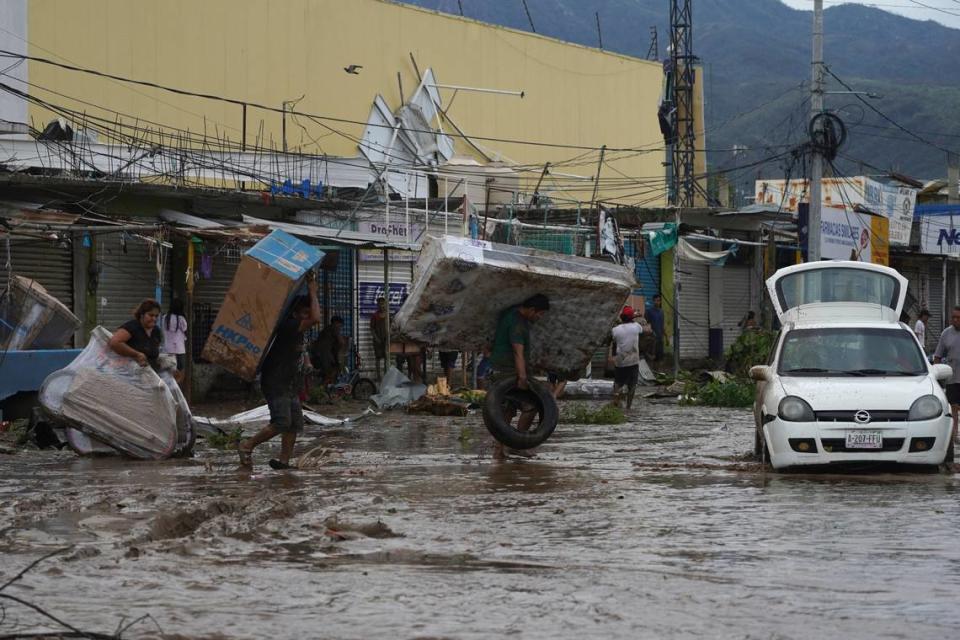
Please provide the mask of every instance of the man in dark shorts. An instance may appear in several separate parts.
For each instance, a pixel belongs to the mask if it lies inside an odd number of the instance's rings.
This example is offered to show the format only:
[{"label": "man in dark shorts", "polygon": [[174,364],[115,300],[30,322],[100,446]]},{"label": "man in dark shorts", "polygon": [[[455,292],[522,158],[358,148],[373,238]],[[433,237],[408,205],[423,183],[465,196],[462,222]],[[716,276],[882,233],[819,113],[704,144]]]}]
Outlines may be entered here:
[{"label": "man in dark shorts", "polygon": [[[490,360],[496,378],[510,377],[516,379],[517,388],[523,390],[529,389],[527,365],[530,351],[530,323],[540,320],[550,307],[549,300],[544,294],[535,294],[520,304],[509,308],[502,312],[498,320]],[[508,400],[504,416],[509,423],[520,412],[516,427],[517,431],[527,431],[532,424],[537,412],[536,407],[523,402],[512,402]],[[508,451],[497,441],[494,451],[494,457],[502,459]],[[525,453],[511,450],[508,452],[523,455]]]},{"label": "man in dark shorts", "polygon": [[270,415],[270,423],[251,438],[240,442],[238,448],[241,466],[252,466],[252,453],[256,446],[271,439],[277,435],[281,434],[281,450],[279,459],[271,459],[268,464],[275,469],[288,469],[297,436],[303,430],[303,413],[298,394],[302,385],[303,344],[305,332],[323,318],[317,295],[317,284],[313,276],[308,276],[308,297],[299,297],[293,302],[290,315],[277,326],[273,343],[261,366],[261,387],[268,404]]},{"label": "man in dark shorts", "polygon": [[[388,365],[388,348],[387,341],[389,317],[389,313],[386,299],[380,296],[377,300],[377,309],[370,319],[369,326],[374,348],[376,378],[380,380]],[[381,371],[381,363],[383,363],[383,371]]]},{"label": "man in dark shorts", "polygon": [[658,293],[653,296],[652,301],[652,305],[645,311],[645,318],[653,330],[654,342],[654,351],[653,358],[655,362],[659,362],[663,357],[664,353],[665,331],[665,319],[662,307],[662,296]]},{"label": "man in dark shorts", "polygon": [[951,313],[951,324],[942,333],[934,354],[934,362],[949,364],[953,369],[953,374],[945,388],[947,398],[952,410],[953,426],[950,439],[956,440],[958,425],[958,415],[960,415],[960,306],[956,306]]}]

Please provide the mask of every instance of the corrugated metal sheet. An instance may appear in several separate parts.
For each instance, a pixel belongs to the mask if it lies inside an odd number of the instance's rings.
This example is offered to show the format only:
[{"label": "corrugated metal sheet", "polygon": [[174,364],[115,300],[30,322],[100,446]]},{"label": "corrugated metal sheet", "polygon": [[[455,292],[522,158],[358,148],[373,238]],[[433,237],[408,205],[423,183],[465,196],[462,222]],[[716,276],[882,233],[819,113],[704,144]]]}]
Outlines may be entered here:
[{"label": "corrugated metal sheet", "polygon": [[638,293],[649,300],[656,294],[660,292],[660,257],[653,254],[648,240],[641,237],[627,239],[624,243],[625,254],[635,259],[635,276],[639,285]]},{"label": "corrugated metal sheet", "polygon": [[935,346],[936,342],[939,338],[945,326],[943,317],[945,310],[943,303],[943,293],[945,284],[942,275],[942,261],[938,260],[931,262],[929,266],[929,304],[928,309],[931,315],[928,326],[928,330],[932,338],[931,344]]},{"label": "corrugated metal sheet", "polygon": [[[134,310],[144,299],[155,298],[158,276],[155,256],[150,243],[129,234],[113,233],[98,237],[97,253],[101,268],[97,293],[97,313],[98,323],[112,331],[131,318]],[[165,309],[170,295],[170,269],[165,267],[162,288],[162,304]],[[170,250],[164,249],[168,267]]]},{"label": "corrugated metal sheet", "polygon": [[[327,313],[328,319],[339,315],[344,321],[343,333],[352,344],[355,334],[355,316],[356,298],[355,275],[356,267],[355,262],[356,250],[344,247],[317,245],[326,253],[337,252],[337,261],[335,269],[321,272],[320,285],[320,305]],[[319,332],[318,328],[307,338],[312,341]]]},{"label": "corrugated metal sheet", "polygon": [[[680,324],[680,342],[681,358],[706,358],[709,353],[708,309],[709,305],[708,265],[682,261],[679,268],[680,287],[679,300]],[[667,308],[666,313],[673,312]]]},{"label": "corrugated metal sheet", "polygon": [[722,294],[723,304],[723,317],[721,325],[723,332],[723,342],[725,351],[736,341],[742,330],[738,325],[751,309],[751,269],[747,266],[727,266],[722,268],[722,276],[723,290]]},{"label": "corrugated metal sheet", "polygon": [[205,243],[204,248],[211,257],[210,278],[204,278],[200,269],[202,254],[196,253],[196,278],[194,283],[192,328],[193,342],[193,357],[195,362],[201,361],[200,354],[212,328],[217,314],[231,285],[243,252],[235,247],[214,243]]},{"label": "corrugated metal sheet", "polygon": [[[10,240],[10,251],[9,256],[13,275],[18,275],[36,280],[51,294],[72,310],[74,310],[73,271],[72,246],[65,247],[45,239],[13,237]],[[6,239],[0,239],[0,289],[5,289],[7,285],[7,272],[5,268],[8,256]]]}]

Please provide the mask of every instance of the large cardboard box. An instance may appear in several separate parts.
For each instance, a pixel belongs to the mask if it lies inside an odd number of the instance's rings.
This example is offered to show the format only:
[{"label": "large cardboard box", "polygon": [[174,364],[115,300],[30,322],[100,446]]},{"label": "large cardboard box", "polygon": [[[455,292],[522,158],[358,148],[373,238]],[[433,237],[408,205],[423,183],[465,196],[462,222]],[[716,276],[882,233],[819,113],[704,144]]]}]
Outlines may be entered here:
[{"label": "large cardboard box", "polygon": [[302,279],[324,256],[323,252],[280,230],[275,230],[249,250],[243,257],[202,352],[203,358],[222,367],[248,381],[255,377],[262,359],[268,351],[277,324],[287,311],[294,296],[300,291]]}]

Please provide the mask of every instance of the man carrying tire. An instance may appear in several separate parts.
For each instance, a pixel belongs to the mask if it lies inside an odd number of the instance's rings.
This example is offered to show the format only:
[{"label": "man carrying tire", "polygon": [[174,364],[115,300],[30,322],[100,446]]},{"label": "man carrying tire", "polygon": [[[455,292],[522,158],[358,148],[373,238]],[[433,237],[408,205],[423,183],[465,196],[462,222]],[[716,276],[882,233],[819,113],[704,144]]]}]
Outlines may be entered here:
[{"label": "man carrying tire", "polygon": [[[523,391],[529,390],[528,367],[530,348],[530,324],[540,320],[550,307],[549,299],[544,294],[535,294],[518,305],[510,307],[501,313],[497,323],[490,360],[494,370],[494,378],[515,378],[516,388]],[[537,406],[519,397],[515,398],[507,397],[503,407],[504,419],[509,423],[520,412],[515,430],[522,432],[529,430],[537,413]],[[499,442],[495,442],[494,457],[501,460],[509,453],[530,457],[534,454],[528,450],[520,451],[506,448]]]}]

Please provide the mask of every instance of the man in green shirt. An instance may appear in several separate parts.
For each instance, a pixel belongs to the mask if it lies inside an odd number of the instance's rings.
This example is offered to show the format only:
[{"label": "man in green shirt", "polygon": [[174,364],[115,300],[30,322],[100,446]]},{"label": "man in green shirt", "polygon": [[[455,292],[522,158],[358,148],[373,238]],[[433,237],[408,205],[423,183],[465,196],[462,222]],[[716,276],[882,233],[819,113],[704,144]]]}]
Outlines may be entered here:
[{"label": "man in green shirt", "polygon": [[[535,294],[518,305],[510,307],[501,313],[497,323],[490,360],[496,377],[515,377],[518,389],[529,390],[528,373],[527,368],[530,350],[530,324],[540,319],[550,308],[549,300],[544,294]],[[525,403],[518,403],[508,399],[504,411],[505,420],[512,421],[519,409],[521,414],[515,427],[519,431],[525,431],[529,429],[537,413],[536,407]],[[505,450],[499,442],[495,446],[494,456],[502,459],[505,455]]]}]

